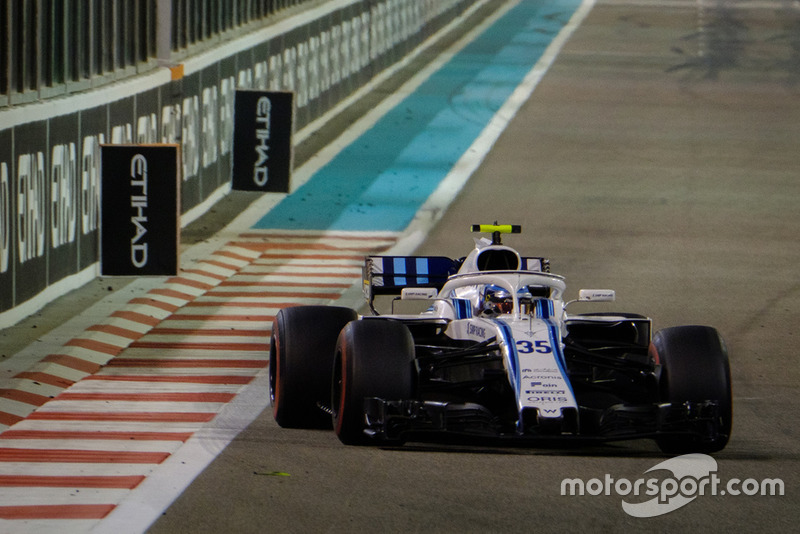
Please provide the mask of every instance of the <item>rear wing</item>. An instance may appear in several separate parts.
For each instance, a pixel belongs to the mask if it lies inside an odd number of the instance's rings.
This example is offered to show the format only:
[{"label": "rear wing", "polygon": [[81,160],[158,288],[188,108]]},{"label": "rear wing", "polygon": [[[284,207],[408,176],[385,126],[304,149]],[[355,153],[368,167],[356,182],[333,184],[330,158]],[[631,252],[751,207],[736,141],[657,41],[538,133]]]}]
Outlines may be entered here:
[{"label": "rear wing", "polygon": [[447,282],[448,278],[457,272],[462,262],[441,256],[368,256],[363,267],[363,289],[365,298],[371,305],[375,295],[400,295],[404,287],[431,287],[439,290]]},{"label": "rear wing", "polygon": [[[441,289],[451,276],[457,274],[464,260],[456,260],[441,256],[368,256],[365,260],[363,271],[363,288],[364,296],[372,309],[375,295],[400,295],[403,289],[411,287]],[[538,257],[523,257],[520,266],[521,270],[539,272],[550,272],[549,262],[546,258]]]}]

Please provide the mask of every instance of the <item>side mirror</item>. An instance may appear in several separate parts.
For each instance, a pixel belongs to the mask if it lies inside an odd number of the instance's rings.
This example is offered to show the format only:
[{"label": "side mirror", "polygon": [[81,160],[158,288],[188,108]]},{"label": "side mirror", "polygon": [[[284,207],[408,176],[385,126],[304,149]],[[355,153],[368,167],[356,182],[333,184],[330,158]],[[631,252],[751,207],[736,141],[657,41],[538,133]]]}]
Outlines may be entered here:
[{"label": "side mirror", "polygon": [[611,302],[615,301],[615,291],[608,289],[580,289],[577,301],[580,302]]}]

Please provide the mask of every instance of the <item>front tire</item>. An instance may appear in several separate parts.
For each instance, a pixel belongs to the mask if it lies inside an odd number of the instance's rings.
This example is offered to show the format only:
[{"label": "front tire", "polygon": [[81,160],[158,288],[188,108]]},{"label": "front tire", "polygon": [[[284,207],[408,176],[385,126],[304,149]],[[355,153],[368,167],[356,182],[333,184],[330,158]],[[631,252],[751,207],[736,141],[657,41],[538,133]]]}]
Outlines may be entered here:
[{"label": "front tire", "polygon": [[717,436],[712,440],[703,440],[695,434],[665,435],[655,439],[661,451],[669,454],[700,453],[712,453],[721,450],[727,445],[732,430],[732,395],[728,354],[722,338],[714,328],[703,326],[682,326],[661,330],[654,335],[651,349],[653,357],[661,364],[660,386],[662,401],[672,403],[716,401],[718,405]]},{"label": "front tire", "polygon": [[358,318],[357,313],[349,308],[322,306],[301,306],[281,309],[273,322],[270,351],[269,372],[269,386],[274,418],[281,427],[294,428],[331,428],[330,416],[320,409],[319,405],[327,405],[330,400],[333,361],[338,335],[347,323]]},{"label": "front tire", "polygon": [[414,343],[410,331],[403,323],[387,320],[362,320],[349,323],[342,331],[338,340],[334,364],[332,400],[334,430],[341,442],[348,445],[362,445],[371,442],[364,431],[366,427],[364,398],[376,397],[387,400],[405,400],[411,398],[413,391],[413,375]]}]

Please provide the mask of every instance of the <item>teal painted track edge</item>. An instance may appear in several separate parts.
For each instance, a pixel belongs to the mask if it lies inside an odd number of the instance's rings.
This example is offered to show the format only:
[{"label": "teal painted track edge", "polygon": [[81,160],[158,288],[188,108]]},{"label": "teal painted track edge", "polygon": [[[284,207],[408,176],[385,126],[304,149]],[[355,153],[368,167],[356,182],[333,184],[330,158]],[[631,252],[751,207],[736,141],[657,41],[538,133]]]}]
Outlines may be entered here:
[{"label": "teal painted track edge", "polygon": [[417,212],[479,135],[537,62],[580,5],[580,0],[551,0],[536,2],[523,0],[454,56],[428,79],[308,180],[305,184],[282,200],[252,226],[257,229],[402,231],[408,226]]}]

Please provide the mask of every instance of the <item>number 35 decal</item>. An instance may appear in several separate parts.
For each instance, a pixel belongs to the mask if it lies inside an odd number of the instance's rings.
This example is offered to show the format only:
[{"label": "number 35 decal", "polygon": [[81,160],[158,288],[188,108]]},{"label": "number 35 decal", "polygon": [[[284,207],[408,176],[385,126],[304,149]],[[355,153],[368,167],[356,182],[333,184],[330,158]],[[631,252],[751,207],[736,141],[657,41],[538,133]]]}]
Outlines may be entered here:
[{"label": "number 35 decal", "polygon": [[516,342],[518,352],[525,354],[536,352],[536,353],[547,354],[552,352],[552,349],[547,340],[537,340],[533,342],[526,340],[521,340]]}]

